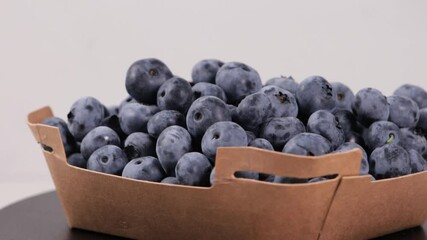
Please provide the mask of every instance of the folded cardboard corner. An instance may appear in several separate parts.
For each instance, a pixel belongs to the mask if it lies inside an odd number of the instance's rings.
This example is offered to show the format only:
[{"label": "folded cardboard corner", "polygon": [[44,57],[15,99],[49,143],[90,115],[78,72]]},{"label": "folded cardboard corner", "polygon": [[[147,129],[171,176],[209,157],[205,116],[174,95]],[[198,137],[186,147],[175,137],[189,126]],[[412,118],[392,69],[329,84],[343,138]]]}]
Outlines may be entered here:
[{"label": "folded cardboard corner", "polygon": [[[28,114],[28,124],[38,142],[49,147],[54,151],[42,150],[70,227],[78,228],[130,238],[159,239],[333,239],[360,239],[373,237],[421,224],[427,219],[427,212],[421,204],[427,200],[427,188],[422,188],[422,183],[427,181],[427,174],[423,173],[392,179],[371,182],[369,177],[358,176],[361,156],[361,150],[353,150],[346,153],[325,155],[316,157],[303,157],[248,147],[219,148],[217,153],[215,183],[211,188],[163,184],[130,179],[91,171],[68,165],[66,159],[58,129],[41,124],[41,120],[54,115],[48,106]],[[327,181],[307,184],[278,184],[245,179],[238,179],[233,176],[236,171],[254,171],[289,177],[305,178],[337,174],[336,178]]]}]

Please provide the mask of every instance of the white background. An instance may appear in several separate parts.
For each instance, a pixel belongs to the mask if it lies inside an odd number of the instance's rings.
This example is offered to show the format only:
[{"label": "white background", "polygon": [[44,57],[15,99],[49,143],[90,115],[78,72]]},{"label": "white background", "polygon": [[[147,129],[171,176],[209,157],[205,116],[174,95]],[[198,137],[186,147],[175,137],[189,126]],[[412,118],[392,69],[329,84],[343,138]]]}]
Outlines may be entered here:
[{"label": "white background", "polygon": [[21,198],[52,189],[53,185],[41,151],[26,125],[26,113],[49,104],[58,116],[65,118],[71,104],[81,96],[92,95],[107,105],[117,104],[127,95],[124,85],[125,74],[128,67],[135,60],[148,57],[156,57],[164,61],[175,74],[190,80],[190,72],[194,63],[204,58],[217,58],[226,61],[241,61],[257,69],[264,81],[274,76],[293,75],[298,82],[310,75],[321,75],[330,81],[342,81],[356,91],[367,86],[378,88],[386,95],[390,95],[393,90],[404,83],[412,83],[427,88],[427,0],[404,1],[379,0],[351,1],[234,1],[221,0],[209,1],[148,1],[76,0],[72,1],[56,0],[0,0],[0,171],[0,208]]}]

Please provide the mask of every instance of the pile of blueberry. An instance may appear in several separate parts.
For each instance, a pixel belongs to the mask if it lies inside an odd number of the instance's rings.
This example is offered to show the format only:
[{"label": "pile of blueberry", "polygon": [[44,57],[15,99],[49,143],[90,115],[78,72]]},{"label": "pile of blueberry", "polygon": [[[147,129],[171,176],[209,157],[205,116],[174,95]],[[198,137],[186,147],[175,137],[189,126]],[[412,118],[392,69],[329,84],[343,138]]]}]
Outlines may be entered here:
[{"label": "pile of blueberry", "polygon": [[[94,97],[84,97],[76,101],[68,114],[68,123],[56,117],[45,119],[42,123],[59,128],[69,164],[91,170],[137,179],[173,184],[200,186],[209,186],[213,184],[216,149],[223,146],[249,146],[299,155],[314,156],[360,148],[363,152],[360,171],[361,175],[371,174],[374,179],[390,178],[427,170],[426,134],[427,130],[427,92],[418,86],[406,84],[398,88],[392,96],[386,97],[377,89],[365,88],[355,94],[345,85],[339,82],[330,83],[321,76],[311,76],[299,83],[290,77],[279,77],[270,79],[263,85],[258,72],[248,65],[237,62],[224,63],[218,60],[210,59],[200,61],[192,69],[192,83],[173,74],[161,60],[151,58],[137,61],[129,67],[126,77],[126,89],[129,95],[119,106],[106,107]],[[300,179],[255,172],[237,172],[236,177],[280,183],[304,183],[326,180],[329,176]]]}]

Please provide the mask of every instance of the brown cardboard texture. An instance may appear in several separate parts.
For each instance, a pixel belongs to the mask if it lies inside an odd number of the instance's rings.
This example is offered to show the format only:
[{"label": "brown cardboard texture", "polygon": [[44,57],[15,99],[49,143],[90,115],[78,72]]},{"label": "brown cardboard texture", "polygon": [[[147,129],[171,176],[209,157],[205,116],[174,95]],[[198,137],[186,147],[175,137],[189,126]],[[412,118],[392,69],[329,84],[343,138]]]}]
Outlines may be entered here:
[{"label": "brown cardboard texture", "polygon": [[327,217],[320,239],[342,239],[355,240],[372,238],[423,224],[427,218],[427,208],[425,205],[427,202],[427,171],[395,178],[382,180],[372,181],[369,176],[362,176],[346,177],[342,178],[330,210]]},{"label": "brown cardboard texture", "polygon": [[[44,119],[53,115],[49,106],[28,114],[28,124],[38,142],[45,146],[43,152],[70,227],[90,230],[125,237],[142,239],[319,239],[355,239],[380,235],[422,223],[427,218],[426,211],[421,208],[421,202],[426,202],[427,190],[422,184],[427,176],[425,173],[371,183],[366,177],[357,177],[360,165],[361,151],[355,150],[345,153],[313,157],[303,157],[248,147],[219,148],[217,153],[215,183],[213,187],[208,188],[163,184],[120,177],[91,171],[75,167],[67,164],[58,129],[39,123]],[[336,178],[323,182],[303,184],[277,184],[246,179],[238,179],[233,176],[236,171],[254,171],[284,176],[303,178],[337,174]],[[402,213],[403,219],[399,221],[399,213],[408,209],[415,212]],[[359,224],[353,231],[348,230],[355,224]],[[399,199],[408,205],[399,205]],[[388,221],[380,222],[385,215]],[[391,196],[396,198],[386,199]],[[368,210],[371,214],[365,214]]]}]

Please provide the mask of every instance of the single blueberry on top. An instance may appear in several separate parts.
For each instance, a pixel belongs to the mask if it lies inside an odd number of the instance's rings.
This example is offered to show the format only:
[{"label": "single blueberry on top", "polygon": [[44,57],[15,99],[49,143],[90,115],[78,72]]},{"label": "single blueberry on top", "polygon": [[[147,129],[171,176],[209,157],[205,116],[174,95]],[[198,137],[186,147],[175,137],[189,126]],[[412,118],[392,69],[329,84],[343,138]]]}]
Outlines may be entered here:
[{"label": "single blueberry on top", "polygon": [[327,80],[320,76],[311,76],[302,81],[299,85],[298,89],[296,93],[296,98],[298,103],[300,116],[304,119],[308,119],[309,116],[314,112],[318,110],[331,110],[335,108],[336,104],[336,96],[332,86]]},{"label": "single blueberry on top", "polygon": [[122,131],[128,135],[134,132],[147,132],[147,124],[149,120],[155,113],[159,112],[158,106],[152,105],[146,105],[138,103],[129,103],[124,106],[119,113],[119,120]]},{"label": "single blueberry on top", "polygon": [[298,107],[296,99],[292,93],[277,86],[272,85],[270,86],[266,86],[261,89],[260,92],[266,94],[269,98],[271,102],[271,108],[270,112],[269,117],[298,117]]},{"label": "single blueberry on top", "polygon": [[272,104],[269,98],[266,94],[260,93],[255,93],[245,97],[239,104],[237,108],[237,120],[236,122],[240,124],[243,128],[247,130],[252,131],[256,130],[262,123],[266,121],[270,113]]},{"label": "single blueberry on top", "polygon": [[193,101],[201,97],[206,96],[214,96],[219,98],[225,102],[227,102],[227,99],[224,91],[218,86],[211,83],[201,82],[192,86],[193,100]]},{"label": "single blueberry on top", "polygon": [[336,93],[336,108],[339,109],[343,109],[351,111],[352,109],[352,104],[354,100],[354,95],[350,88],[344,84],[340,82],[332,82],[331,84],[333,89]]},{"label": "single blueberry on top", "polygon": [[205,59],[196,63],[192,69],[192,73],[191,74],[193,82],[197,84],[198,83],[202,82],[213,83],[214,85],[216,75],[221,66],[224,64],[222,61],[215,59]]},{"label": "single blueberry on top", "polygon": [[332,152],[332,147],[330,141],[318,134],[312,133],[300,133],[289,140],[283,148],[282,152],[287,153],[306,156],[317,156],[326,154]]},{"label": "single blueberry on top", "polygon": [[405,84],[401,86],[394,92],[394,95],[403,96],[407,97],[415,101],[420,109],[425,108],[427,108],[427,92],[422,88],[418,86],[410,84]]},{"label": "single blueberry on top", "polygon": [[210,186],[209,179],[212,170],[212,166],[207,157],[202,154],[198,152],[190,152],[183,155],[179,160],[176,166],[175,170],[176,176],[179,182],[184,185],[199,186]]},{"label": "single blueberry on top", "polygon": [[124,149],[123,149],[127,156],[129,160],[146,156],[156,156],[156,149],[155,151],[156,140],[152,138],[152,137],[145,133],[140,132],[136,132],[131,134],[126,138],[126,139],[124,143]]},{"label": "single blueberry on top", "polygon": [[387,101],[389,104],[390,113],[389,114],[389,121],[394,123],[398,126],[402,128],[415,127],[419,120],[420,115],[418,105],[414,101],[409,98],[401,96],[394,95],[387,97]]},{"label": "single blueberry on top", "polygon": [[162,84],[157,93],[157,105],[160,110],[176,110],[180,112],[184,112],[188,109],[192,102],[192,89],[190,84],[185,80],[181,78],[177,77],[173,77]]},{"label": "single blueberry on top", "polygon": [[188,111],[186,117],[186,124],[188,131],[194,138],[199,139],[202,137],[208,127],[209,127],[216,122],[223,121],[231,121],[231,115],[226,104],[220,99],[216,97],[210,96],[206,96],[198,99],[193,102]]},{"label": "single blueberry on top", "polygon": [[74,102],[72,106],[70,111],[67,116],[68,119],[69,129],[71,133],[74,137],[76,141],[80,142],[87,133],[96,127],[100,126],[105,114],[104,106],[96,99],[92,97],[83,97]]},{"label": "single blueberry on top", "polygon": [[371,154],[369,158],[370,166],[370,173],[377,179],[391,178],[405,175],[410,174],[412,170],[411,168],[409,156],[408,152],[397,144],[388,144],[383,146],[376,148]]},{"label": "single blueberry on top", "polygon": [[271,86],[271,85],[279,87],[290,92],[295,95],[299,84],[294,80],[292,76],[287,77],[283,76],[279,76],[281,77],[277,77],[269,79],[265,84],[265,86]]},{"label": "single blueberry on top", "polygon": [[116,132],[111,129],[111,128],[103,126],[100,126],[95,128],[88,133],[83,139],[81,143],[80,148],[81,153],[85,159],[89,159],[90,155],[96,150],[103,146],[108,145],[114,145],[120,147],[121,143],[120,139]]},{"label": "single blueberry on top", "polygon": [[117,175],[121,175],[123,169],[128,162],[126,155],[122,150],[122,149],[114,145],[107,145],[98,149],[94,152],[92,154],[88,160],[87,165],[87,169],[100,172]]},{"label": "single blueberry on top", "polygon": [[159,160],[163,168],[168,176],[175,176],[175,168],[178,161],[184,154],[191,151],[192,145],[192,140],[190,135],[185,128],[178,126],[170,126],[165,129],[160,135],[156,143],[156,152]]},{"label": "single blueberry on top", "polygon": [[167,176],[163,169],[158,159],[154,157],[150,156],[135,158],[128,163],[124,168],[122,174],[123,177],[141,180],[151,181],[155,182],[159,182]]},{"label": "single blueberry on top", "polygon": [[335,149],[345,142],[345,137],[344,132],[342,129],[340,124],[337,119],[333,114],[328,111],[324,110],[318,110],[311,115],[308,120],[307,127],[307,131],[321,135],[330,141],[332,145],[333,149]]},{"label": "single blueberry on top", "polygon": [[256,70],[249,66],[245,64],[237,62],[230,62],[223,65],[218,71],[216,77],[215,83],[223,89],[226,94],[229,103],[236,105],[245,97],[260,90],[262,86],[261,78]]},{"label": "single blueberry on top", "polygon": [[373,150],[384,145],[393,143],[395,144],[399,143],[400,139],[400,134],[399,127],[393,123],[392,122],[384,121],[377,121],[372,124],[367,131],[367,132],[365,136],[365,142],[367,146],[370,150]]},{"label": "single blueberry on top", "polygon": [[221,147],[242,146],[247,146],[247,138],[245,130],[242,127],[235,123],[230,121],[223,121],[215,123],[208,128],[205,133],[202,139],[202,152],[211,162],[214,165],[217,147]]},{"label": "single blueberry on top", "polygon": [[176,125],[180,126],[185,127],[185,118],[180,112],[173,110],[163,110],[153,115],[150,119],[147,124],[147,130],[150,135],[155,138],[157,138],[164,129],[170,126]]},{"label": "single blueberry on top", "polygon": [[388,120],[389,116],[389,105],[386,98],[379,90],[372,88],[365,88],[357,92],[354,100],[352,106],[353,111],[358,121],[366,127],[369,127],[373,122],[378,121],[384,121]]},{"label": "single blueberry on top", "polygon": [[158,90],[163,83],[167,80],[173,77],[172,73],[169,69],[164,63],[157,59],[153,58],[149,58],[135,61],[129,68],[127,72],[126,81],[126,89],[130,96],[140,103],[145,103],[152,104],[156,103],[156,95]]},{"label": "single blueberry on top", "polygon": [[273,146],[276,151],[281,151],[286,143],[293,137],[298,134],[306,131],[304,124],[297,118],[293,117],[287,117],[283,118],[273,118],[268,121],[262,125],[260,132],[260,137],[265,139],[269,141]]}]

